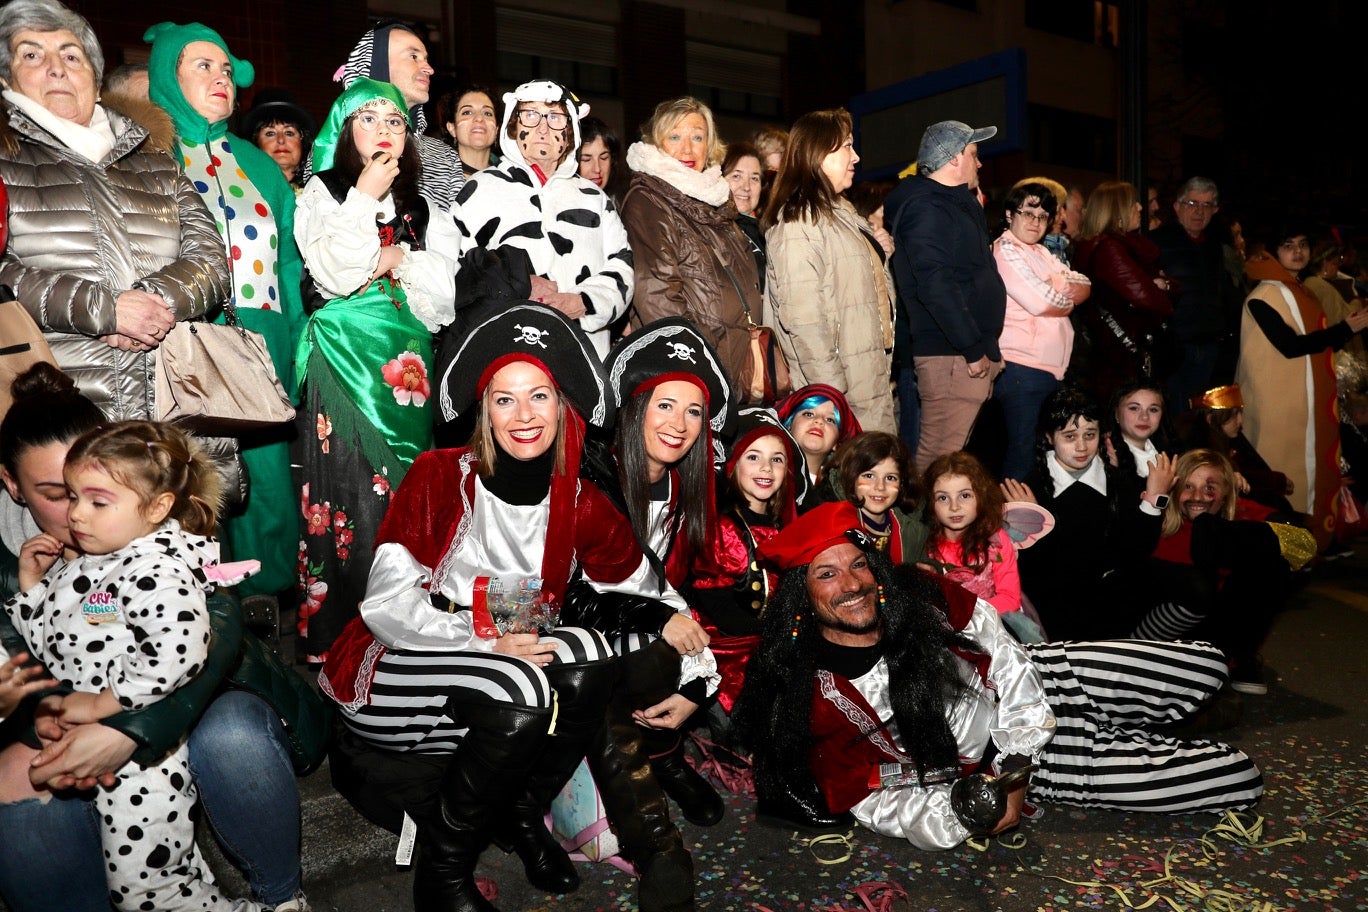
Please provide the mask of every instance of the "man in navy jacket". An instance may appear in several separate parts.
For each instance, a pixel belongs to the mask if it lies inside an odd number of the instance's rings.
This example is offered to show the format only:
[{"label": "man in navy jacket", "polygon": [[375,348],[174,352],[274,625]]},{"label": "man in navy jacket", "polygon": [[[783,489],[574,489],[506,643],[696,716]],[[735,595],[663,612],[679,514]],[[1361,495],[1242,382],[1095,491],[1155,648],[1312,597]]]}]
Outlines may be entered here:
[{"label": "man in navy jacket", "polygon": [[1003,327],[1006,293],[992,254],[983,208],[978,199],[978,143],[996,135],[996,126],[974,129],[959,121],[943,121],[927,128],[920,143],[917,175],[900,183],[885,203],[885,223],[893,229],[896,245],[893,262],[899,301],[911,332],[913,361],[921,403],[921,429],[915,457],[916,471],[921,473],[935,457],[963,448],[1003,366],[997,340]]}]

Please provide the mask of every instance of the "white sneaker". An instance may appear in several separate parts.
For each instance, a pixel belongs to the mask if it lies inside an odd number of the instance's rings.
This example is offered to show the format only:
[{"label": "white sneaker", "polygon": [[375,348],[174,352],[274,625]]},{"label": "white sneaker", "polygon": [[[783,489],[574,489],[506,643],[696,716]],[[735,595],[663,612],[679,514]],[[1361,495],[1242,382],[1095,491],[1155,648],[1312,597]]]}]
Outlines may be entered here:
[{"label": "white sneaker", "polygon": [[273,907],[273,912],[311,912],[311,908],[302,890],[295,894],[295,896],[283,903],[277,905]]}]

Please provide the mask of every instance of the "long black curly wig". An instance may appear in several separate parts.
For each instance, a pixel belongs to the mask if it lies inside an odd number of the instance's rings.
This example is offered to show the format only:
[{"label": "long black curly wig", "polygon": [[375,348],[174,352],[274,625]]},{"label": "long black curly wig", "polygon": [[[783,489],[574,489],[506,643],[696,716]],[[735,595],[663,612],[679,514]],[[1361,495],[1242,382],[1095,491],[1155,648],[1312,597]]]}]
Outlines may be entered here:
[{"label": "long black curly wig", "polygon": [[[984,650],[970,638],[949,627],[945,597],[935,577],[913,567],[894,567],[882,553],[865,551],[882,593],[883,644],[892,688],[890,698],[901,741],[921,773],[959,764],[958,746],[946,718],[946,708],[971,689],[961,674],[960,660],[950,649],[982,654]],[[762,618],[761,642],[748,665],[744,689],[734,714],[739,736],[754,751],[758,781],[811,782],[807,761],[811,740],[811,706],[821,629],[812,609],[806,582],[806,566],[786,571]]]}]

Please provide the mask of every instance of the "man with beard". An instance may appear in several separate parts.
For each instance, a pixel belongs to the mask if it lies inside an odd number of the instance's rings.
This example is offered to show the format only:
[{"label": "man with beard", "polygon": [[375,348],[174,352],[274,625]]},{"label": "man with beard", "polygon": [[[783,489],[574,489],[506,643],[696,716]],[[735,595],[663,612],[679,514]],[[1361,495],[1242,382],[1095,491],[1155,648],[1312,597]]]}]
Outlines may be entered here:
[{"label": "man with beard", "polygon": [[[1005,631],[991,605],[941,577],[910,567],[894,568],[870,546],[853,505],[831,502],[808,512],[760,547],[760,555],[784,571],[781,587],[766,609],[760,647],[752,658],[737,715],[738,728],[754,749],[759,815],[810,828],[837,827],[849,812],[865,827],[923,848],[951,848],[967,838],[1014,828],[1030,803],[1065,802],[1085,806],[1172,813],[1246,808],[1262,794],[1261,774],[1247,755],[1222,743],[1177,741],[1153,730],[1183,722],[1218,691],[1228,672],[1221,652],[1206,644],[1127,641],[1020,646]],[[973,793],[994,788],[975,772],[1004,777],[992,802],[977,802]],[[984,822],[983,808],[993,807],[995,820]]]}]

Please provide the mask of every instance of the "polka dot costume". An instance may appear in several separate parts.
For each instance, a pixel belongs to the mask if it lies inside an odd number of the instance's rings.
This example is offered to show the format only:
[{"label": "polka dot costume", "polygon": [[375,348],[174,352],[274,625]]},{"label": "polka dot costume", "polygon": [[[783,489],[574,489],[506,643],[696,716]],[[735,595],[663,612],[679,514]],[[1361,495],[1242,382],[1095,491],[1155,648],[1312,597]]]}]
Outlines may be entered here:
[{"label": "polka dot costume", "polygon": [[[210,539],[182,532],[174,519],[155,531],[108,555],[84,555],[52,570],[43,581],[4,604],[14,624],[53,676],[77,691],[96,692],[109,688],[125,709],[136,710],[152,705],[199,673],[207,659],[210,634],[203,565],[218,559],[218,546]],[[193,811],[197,796],[188,766],[188,750],[183,744],[160,763],[144,767],[127,763],[113,788],[98,788],[95,797],[111,902],[115,909],[178,912],[185,910],[264,910],[259,904],[231,901],[219,892],[195,845]]]},{"label": "polka dot costume", "polygon": [[267,202],[240,166],[232,151],[231,136],[224,135],[204,145],[182,146],[182,162],[187,175],[215,219],[219,235],[223,238],[230,258],[236,306],[240,308],[259,308],[279,311],[278,239],[276,219]]}]

